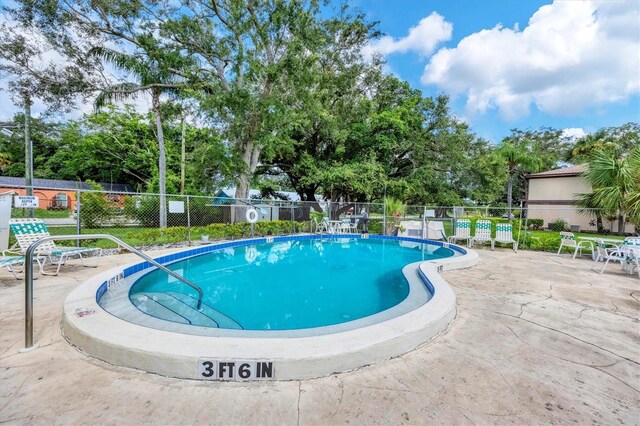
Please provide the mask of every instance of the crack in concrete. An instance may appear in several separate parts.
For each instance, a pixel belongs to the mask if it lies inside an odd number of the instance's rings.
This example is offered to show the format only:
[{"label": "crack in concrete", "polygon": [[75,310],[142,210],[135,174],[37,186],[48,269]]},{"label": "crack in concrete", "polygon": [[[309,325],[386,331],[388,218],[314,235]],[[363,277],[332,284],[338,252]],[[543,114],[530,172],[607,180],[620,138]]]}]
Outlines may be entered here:
[{"label": "crack in concrete", "polygon": [[602,369],[603,368],[607,368],[618,364],[621,360],[614,362],[610,364],[600,365],[594,365],[582,363],[568,359],[563,358],[554,354],[548,353],[548,355],[561,360],[578,365],[584,366],[590,368],[597,370],[611,377],[633,390],[637,393],[640,393],[640,389],[637,389],[615,375]]},{"label": "crack in concrete", "polygon": [[338,413],[340,411],[343,400],[344,394],[344,385],[342,381],[339,382],[339,387],[341,392],[338,405],[336,409],[328,423],[328,424],[332,424],[334,419]]},{"label": "crack in concrete", "polygon": [[520,341],[529,346],[530,346],[539,351],[554,358],[559,359],[563,361],[582,366],[595,369],[603,373],[608,375],[618,381],[635,391],[635,392],[640,393],[640,391],[613,374],[606,371],[601,369],[611,367],[617,364],[623,360],[619,360],[608,364],[598,365],[588,364],[564,358],[556,355],[547,351],[545,351],[538,347],[534,346],[527,342],[523,339],[510,327],[505,325]]},{"label": "crack in concrete", "polygon": [[519,319],[535,325],[542,328],[562,334],[573,339],[597,348],[603,351],[611,354],[617,357],[628,361],[639,366],[640,362],[634,360],[602,347],[593,343],[572,335],[568,333],[536,322],[525,318],[521,318],[517,316],[510,314],[491,310],[482,308],[480,310],[491,312],[496,314],[510,317],[515,319]]},{"label": "crack in concrete", "polygon": [[380,390],[392,392],[404,392],[419,395],[428,395],[431,394],[427,392],[413,391],[415,390],[405,389],[389,388],[385,387],[367,386],[361,386],[362,388],[367,389],[376,390]]},{"label": "crack in concrete", "polygon": [[12,396],[17,395],[31,376],[35,374],[35,370],[32,370],[27,373],[25,378],[24,379],[17,387],[14,391],[9,397],[7,397],[7,402],[3,405],[0,408],[0,412],[3,412],[6,407],[11,403],[13,399],[10,396]]},{"label": "crack in concrete", "polygon": [[517,318],[521,318],[521,316],[524,312],[524,307],[534,303],[541,302],[543,302],[552,298],[553,297],[552,292],[554,283],[549,284],[549,289],[548,291],[549,293],[547,297],[543,299],[540,299],[531,301],[521,304],[520,305],[520,312],[517,317]]},{"label": "crack in concrete", "polygon": [[463,411],[459,410],[458,410],[471,424],[475,426],[475,424]]},{"label": "crack in concrete", "polygon": [[299,426],[300,424],[300,405],[301,391],[301,387],[302,381],[299,381],[298,397],[297,402],[297,425]]}]

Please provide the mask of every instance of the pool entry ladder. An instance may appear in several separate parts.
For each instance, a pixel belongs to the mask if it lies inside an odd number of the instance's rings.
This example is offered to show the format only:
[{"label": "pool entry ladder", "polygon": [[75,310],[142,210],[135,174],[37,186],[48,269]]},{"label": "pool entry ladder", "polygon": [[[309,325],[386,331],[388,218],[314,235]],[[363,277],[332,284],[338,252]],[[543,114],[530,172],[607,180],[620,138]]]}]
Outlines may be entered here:
[{"label": "pool entry ladder", "polygon": [[86,234],[82,235],[74,235],[52,236],[43,237],[30,245],[25,254],[25,327],[25,348],[19,351],[26,352],[38,348],[33,343],[33,257],[38,246],[45,242],[58,240],[103,239],[107,239],[112,241],[140,257],[159,269],[163,271],[197,291],[198,295],[197,304],[197,309],[200,310],[202,306],[203,292],[200,287],[159,263],[144,253],[136,249],[118,238],[108,234]]}]

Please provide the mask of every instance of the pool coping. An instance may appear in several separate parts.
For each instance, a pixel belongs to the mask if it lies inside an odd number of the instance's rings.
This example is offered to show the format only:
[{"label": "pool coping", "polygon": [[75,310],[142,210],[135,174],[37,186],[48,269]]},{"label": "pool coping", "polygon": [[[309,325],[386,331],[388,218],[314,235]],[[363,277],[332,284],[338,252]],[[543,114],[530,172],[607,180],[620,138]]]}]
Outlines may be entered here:
[{"label": "pool coping", "polygon": [[[406,237],[364,236],[373,239],[388,239],[430,243],[448,247],[458,252],[458,256],[414,263],[404,266],[403,272],[408,279],[419,278],[433,293],[431,300],[414,310],[382,322],[331,334],[300,337],[254,337],[202,336],[159,330],[131,323],[113,316],[98,305],[97,301],[110,283],[117,283],[128,270],[130,275],[141,270],[139,266],[148,262],[140,262],[106,271],[87,281],[71,292],[65,301],[63,312],[63,331],[67,340],[88,355],[118,366],[123,366],[171,377],[203,380],[198,366],[203,359],[226,361],[257,361],[268,360],[274,363],[273,374],[269,379],[278,380],[308,379],[355,369],[401,355],[426,343],[445,330],[456,315],[455,293],[438,272],[470,267],[478,263],[478,255],[472,250],[441,242]],[[225,247],[319,237],[317,234],[284,237],[263,238],[220,243],[176,253],[156,259],[161,262],[170,262],[188,257],[182,253],[201,253]],[[324,234],[329,238],[364,238],[357,234],[332,236]]]}]

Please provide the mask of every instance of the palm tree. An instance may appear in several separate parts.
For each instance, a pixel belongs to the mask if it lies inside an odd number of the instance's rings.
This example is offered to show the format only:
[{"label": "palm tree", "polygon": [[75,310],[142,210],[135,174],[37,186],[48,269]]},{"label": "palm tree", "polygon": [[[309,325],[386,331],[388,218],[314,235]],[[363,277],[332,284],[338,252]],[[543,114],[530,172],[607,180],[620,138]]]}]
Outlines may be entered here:
[{"label": "palm tree", "polygon": [[618,218],[618,234],[624,235],[627,218],[636,222],[640,217],[640,161],[640,147],[636,147],[627,156],[620,156],[610,150],[599,150],[592,153],[588,169],[583,175],[592,187],[592,193],[579,195],[579,203],[596,206],[607,214]]},{"label": "palm tree", "polygon": [[391,197],[384,197],[385,210],[385,214],[387,218],[387,224],[386,235],[392,234],[394,227],[399,226],[401,218],[404,214],[406,208],[405,204],[401,201]]},{"label": "palm tree", "polygon": [[541,160],[534,155],[524,144],[516,144],[506,138],[496,150],[496,154],[506,162],[508,172],[507,201],[509,214],[511,215],[513,182],[515,177],[518,172],[533,172],[538,171],[542,164]]},{"label": "palm tree", "polygon": [[141,92],[148,92],[152,99],[152,109],[155,120],[159,153],[158,165],[159,175],[159,190],[160,194],[159,221],[161,227],[167,227],[166,198],[166,154],[161,115],[161,95],[166,94],[176,94],[180,88],[185,86],[184,82],[175,75],[170,69],[175,69],[178,62],[182,60],[179,55],[165,52],[160,58],[155,50],[153,56],[132,55],[120,52],[104,47],[96,47],[91,50],[90,54],[98,57],[134,78],[136,82],[129,82],[113,84],[101,91],[94,102],[95,108],[99,109],[106,104],[124,100],[135,97]]}]

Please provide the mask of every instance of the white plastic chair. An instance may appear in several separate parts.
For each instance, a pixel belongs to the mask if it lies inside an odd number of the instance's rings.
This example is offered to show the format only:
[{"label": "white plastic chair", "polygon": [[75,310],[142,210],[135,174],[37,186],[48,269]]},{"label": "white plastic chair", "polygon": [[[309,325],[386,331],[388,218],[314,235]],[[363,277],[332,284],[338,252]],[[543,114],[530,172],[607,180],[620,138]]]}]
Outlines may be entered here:
[{"label": "white plastic chair", "polygon": [[454,243],[458,240],[466,240],[468,246],[470,246],[472,237],[471,236],[471,221],[468,219],[458,219],[456,222],[454,235],[449,236],[448,240],[450,243]]},{"label": "white plastic chair", "polygon": [[493,250],[496,242],[509,244],[513,244],[513,250],[517,253],[518,246],[518,242],[513,239],[512,224],[508,223],[496,223],[496,237],[492,240],[491,245]]},{"label": "white plastic chair", "polygon": [[351,229],[351,223],[350,219],[342,219],[338,226],[338,233],[342,234],[346,234],[350,233]]},{"label": "white plastic chair", "polygon": [[324,219],[320,222],[318,222],[317,218],[314,217],[313,219],[315,227],[315,231],[318,233],[327,232],[329,231],[328,227],[328,223]]},{"label": "white plastic chair", "polygon": [[588,247],[593,251],[594,250],[593,245],[591,241],[583,240],[578,242],[575,236],[572,232],[568,232],[560,231],[560,246],[557,253],[559,255],[563,247],[567,247],[574,250],[573,256],[574,260],[576,256],[579,252],[582,256],[582,249]]},{"label": "white plastic chair", "polygon": [[483,243],[488,241],[493,245],[492,241],[491,232],[491,221],[487,220],[477,220],[475,227],[475,233],[471,241],[472,246],[477,242]]},{"label": "white plastic chair", "polygon": [[628,273],[632,274],[634,267],[637,271],[640,278],[640,237],[627,237],[623,243],[620,247],[620,251],[624,254],[626,258],[627,270]]},{"label": "white plastic chair", "polygon": [[611,248],[607,248],[603,240],[598,239],[596,242],[596,248],[598,255],[596,258],[595,262],[601,260],[605,261],[603,268],[600,270],[600,274],[602,274],[610,261],[617,261],[621,262],[622,266],[626,266],[626,256],[619,248],[615,247]]},{"label": "white plastic chair", "polygon": [[[75,256],[79,257],[84,267],[97,267],[97,265],[86,265],[84,261],[83,254],[90,252],[97,252],[98,260],[102,254],[102,248],[84,247],[58,247],[53,241],[49,241],[40,245],[36,250],[36,255],[42,257],[47,257],[51,263],[57,265],[56,273],[52,274],[41,270],[42,274],[47,275],[58,275],[60,268],[66,261],[70,257]],[[43,221],[36,219],[11,219],[9,222],[10,228],[14,235],[21,254],[25,254],[28,248],[35,242],[44,237],[50,236],[47,228]],[[59,258],[55,262],[53,258]]]}]

